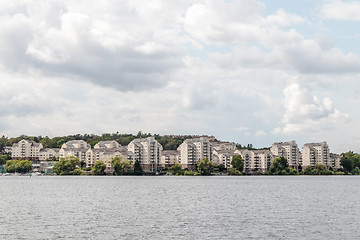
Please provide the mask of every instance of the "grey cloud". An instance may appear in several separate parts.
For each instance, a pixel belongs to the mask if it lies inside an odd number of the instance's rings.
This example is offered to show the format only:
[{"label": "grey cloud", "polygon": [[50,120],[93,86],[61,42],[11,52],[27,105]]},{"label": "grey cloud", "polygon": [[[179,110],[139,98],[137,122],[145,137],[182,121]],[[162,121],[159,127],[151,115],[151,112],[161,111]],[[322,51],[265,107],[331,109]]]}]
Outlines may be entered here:
[{"label": "grey cloud", "polygon": [[[50,76],[64,76],[76,79],[90,81],[98,85],[115,88],[121,91],[136,91],[163,86],[167,84],[169,72],[182,66],[181,53],[177,44],[172,42],[163,43],[167,47],[164,49],[153,49],[149,52],[142,52],[137,48],[152,39],[145,38],[129,41],[119,46],[108,48],[99,40],[94,37],[89,26],[80,29],[76,26],[71,26],[78,32],[64,32],[71,30],[58,29],[58,26],[41,26],[41,21],[35,17],[17,13],[13,15],[6,15],[0,16],[2,20],[0,43],[0,64],[16,72],[25,72],[34,69]],[[82,18],[83,22],[74,24],[91,24]],[[52,18],[61,18],[61,15],[56,15]],[[51,19],[49,23],[57,21]]]}]

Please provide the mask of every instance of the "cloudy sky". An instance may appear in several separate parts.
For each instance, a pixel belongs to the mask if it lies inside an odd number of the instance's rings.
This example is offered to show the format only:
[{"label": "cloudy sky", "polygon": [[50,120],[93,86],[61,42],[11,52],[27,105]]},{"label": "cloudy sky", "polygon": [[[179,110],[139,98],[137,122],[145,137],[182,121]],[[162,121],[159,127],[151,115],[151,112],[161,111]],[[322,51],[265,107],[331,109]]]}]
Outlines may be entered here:
[{"label": "cloudy sky", "polygon": [[332,152],[360,151],[360,29],[360,1],[330,0],[185,0],[178,1],[158,0],[110,0],[106,1],[40,0],[1,0],[0,8],[0,133],[10,137],[22,134],[54,136],[81,133],[100,134],[106,132],[138,133],[138,131],[163,134],[202,134],[215,135],[219,140],[233,141],[243,144],[251,143],[256,147],[270,146],[274,141],[296,140],[301,147],[304,142],[328,141]]}]

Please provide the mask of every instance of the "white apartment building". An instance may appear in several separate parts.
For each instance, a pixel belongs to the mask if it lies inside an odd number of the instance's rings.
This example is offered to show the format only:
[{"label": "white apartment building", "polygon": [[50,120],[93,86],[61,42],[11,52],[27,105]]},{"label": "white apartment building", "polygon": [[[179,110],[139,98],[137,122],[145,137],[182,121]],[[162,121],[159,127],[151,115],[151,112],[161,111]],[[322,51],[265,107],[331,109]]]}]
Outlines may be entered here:
[{"label": "white apartment building", "polygon": [[183,168],[194,168],[196,163],[200,161],[205,158],[210,159],[208,160],[212,161],[212,146],[208,138],[206,137],[201,137],[199,138],[187,139],[179,146],[177,150],[180,152],[180,161],[182,165]]},{"label": "white apartment building", "polygon": [[180,153],[178,151],[174,150],[164,150],[162,151],[161,160],[161,167],[170,167],[176,164],[176,163],[180,163],[179,157],[180,159]]},{"label": "white apartment building", "polygon": [[92,149],[88,149],[86,153],[86,167],[92,168],[94,165],[96,161],[102,161],[106,164],[107,168],[111,168],[111,160],[115,157],[120,157],[124,160],[127,160],[132,161],[133,159],[133,153],[128,151],[127,147],[123,147],[119,145],[119,147],[96,148]]},{"label": "white apartment building", "polygon": [[212,159],[213,157],[213,162],[219,165],[223,165],[227,168],[232,167],[231,162],[234,155],[239,155],[241,154],[237,151],[233,150],[215,150],[214,148]]},{"label": "white apartment building", "polygon": [[330,159],[330,150],[328,144],[324,141],[325,142],[315,143],[308,143],[304,144],[302,151],[302,166],[304,170],[307,166],[311,166],[313,167],[317,164],[322,164],[326,166],[327,167],[332,167],[332,163]]},{"label": "white apartment building", "polygon": [[270,150],[274,156],[275,157],[283,157],[287,159],[289,166],[289,167],[293,168],[297,170],[299,165],[301,164],[301,155],[298,146],[294,140],[292,140],[294,141],[273,143],[271,148],[270,149]]},{"label": "white apartment building", "polygon": [[338,154],[330,153],[330,159],[331,167],[335,168],[336,169],[340,169],[342,167],[341,164],[341,160],[342,156]]},{"label": "white apartment building", "polygon": [[59,157],[59,153],[60,149],[56,148],[44,148],[40,150],[39,155],[39,160],[41,161],[52,160],[53,157],[55,157],[58,161]]},{"label": "white apartment building", "polygon": [[97,143],[94,147],[94,149],[118,149],[122,146],[119,143],[114,140],[110,141],[101,141]]},{"label": "white apartment building", "polygon": [[236,144],[232,142],[210,142],[213,148],[213,150],[220,151],[235,151],[236,149]]},{"label": "white apartment building", "polygon": [[59,151],[59,158],[64,158],[73,156],[78,158],[80,161],[81,162],[86,162],[86,152],[92,147],[83,140],[73,140],[67,142],[62,145],[60,150]]},{"label": "white apartment building", "polygon": [[244,172],[258,172],[265,173],[270,167],[274,159],[274,157],[273,153],[269,150],[256,150],[240,149],[242,150],[237,150],[234,152],[239,152],[242,157],[244,161]]},{"label": "white apartment building", "polygon": [[11,153],[12,159],[25,159],[34,161],[38,161],[39,159],[39,153],[43,146],[41,143],[38,143],[34,141],[30,140],[23,139],[17,143],[14,143],[12,146]]},{"label": "white apartment building", "polygon": [[133,159],[134,161],[139,160],[143,168],[143,170],[146,170],[155,171],[161,167],[161,157],[163,148],[160,143],[156,141],[154,137],[146,137],[148,138],[143,138],[135,139],[129,143],[127,147],[128,151],[133,153]]}]

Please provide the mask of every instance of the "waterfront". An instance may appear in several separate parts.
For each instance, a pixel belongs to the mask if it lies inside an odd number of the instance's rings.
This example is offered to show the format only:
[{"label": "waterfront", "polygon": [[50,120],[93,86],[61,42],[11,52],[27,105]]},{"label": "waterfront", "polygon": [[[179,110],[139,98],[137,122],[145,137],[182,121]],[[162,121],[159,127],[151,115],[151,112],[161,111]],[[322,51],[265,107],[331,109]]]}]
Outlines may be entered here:
[{"label": "waterfront", "polygon": [[112,177],[74,176],[58,177],[52,176],[16,177],[0,177],[0,186],[1,206],[0,231],[4,239],[56,239],[61,238],[70,239],[224,239],[358,239],[360,232],[358,228],[360,221],[360,204],[359,177],[353,176],[284,176],[220,177]]}]

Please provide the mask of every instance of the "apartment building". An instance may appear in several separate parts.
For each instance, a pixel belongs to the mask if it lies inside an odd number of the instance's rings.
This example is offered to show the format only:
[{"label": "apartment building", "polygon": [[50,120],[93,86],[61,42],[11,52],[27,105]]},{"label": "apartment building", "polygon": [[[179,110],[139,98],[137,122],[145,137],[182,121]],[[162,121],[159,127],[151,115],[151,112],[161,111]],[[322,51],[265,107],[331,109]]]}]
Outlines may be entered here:
[{"label": "apartment building", "polygon": [[328,167],[332,167],[333,165],[330,158],[330,150],[328,144],[324,141],[325,142],[315,143],[305,143],[302,149],[302,165],[303,169],[307,167],[307,166],[311,166],[313,167],[317,164],[322,164]]},{"label": "apartment building", "polygon": [[220,151],[235,151],[236,149],[236,144],[232,142],[210,142],[212,146],[213,150]]},{"label": "apartment building", "polygon": [[11,155],[13,160],[16,159],[21,159],[32,160],[33,162],[39,160],[39,153],[43,146],[41,143],[38,143],[34,141],[30,140],[23,139],[17,143],[12,144]]},{"label": "apartment building", "polygon": [[187,139],[179,146],[177,150],[180,152],[180,161],[182,165],[183,168],[187,168],[191,169],[195,167],[195,164],[205,158],[210,159],[208,160],[212,161],[212,146],[208,138],[206,137],[201,137],[199,138]]},{"label": "apartment building", "polygon": [[156,141],[154,137],[146,137],[148,138],[143,138],[135,139],[129,143],[127,147],[128,151],[133,153],[133,159],[134,161],[139,160],[143,168],[143,170],[146,170],[155,171],[161,167],[161,157],[163,148],[160,143]]},{"label": "apartment building", "polygon": [[162,151],[161,160],[161,167],[165,168],[166,167],[170,167],[176,164],[176,163],[180,163],[179,159],[180,157],[180,153],[178,151],[174,150],[164,150]]},{"label": "apartment building", "polygon": [[86,152],[92,147],[83,140],[72,140],[67,142],[62,145],[60,150],[59,151],[59,158],[64,158],[73,156],[78,158],[80,161],[85,163],[86,161]]},{"label": "apartment building", "polygon": [[54,157],[57,161],[59,158],[59,153],[60,149],[56,148],[44,148],[39,151],[39,160],[41,161],[52,160]]},{"label": "apartment building", "polygon": [[101,141],[97,143],[94,147],[94,149],[119,149],[121,146],[121,144],[120,144],[114,140],[110,141]]},{"label": "apartment building", "polygon": [[273,153],[269,150],[265,149],[266,150],[256,150],[240,149],[242,150],[237,150],[234,152],[238,152],[242,157],[244,161],[244,172],[251,173],[256,172],[265,173],[270,167],[274,159],[274,157]]},{"label": "apartment building", "polygon": [[274,156],[275,157],[283,157],[287,159],[289,166],[290,167],[297,170],[299,166],[300,164],[301,166],[301,155],[298,146],[294,140],[292,140],[294,141],[273,143],[270,149],[270,150]]},{"label": "apartment building", "polygon": [[341,160],[342,156],[339,154],[330,153],[330,159],[331,167],[336,169],[340,169],[342,167],[341,164]]},{"label": "apartment building", "polygon": [[227,168],[232,167],[231,162],[234,155],[239,155],[241,154],[237,151],[233,150],[215,150],[214,148],[212,156],[213,162],[219,165],[223,165]]},{"label": "apartment building", "polygon": [[96,161],[102,161],[106,164],[107,168],[111,168],[111,160],[115,157],[120,157],[124,160],[128,160],[132,161],[133,157],[133,153],[128,151],[126,146],[124,147],[115,141],[102,141],[95,145],[93,149],[90,148],[86,153],[86,167],[92,168],[94,165]]}]

